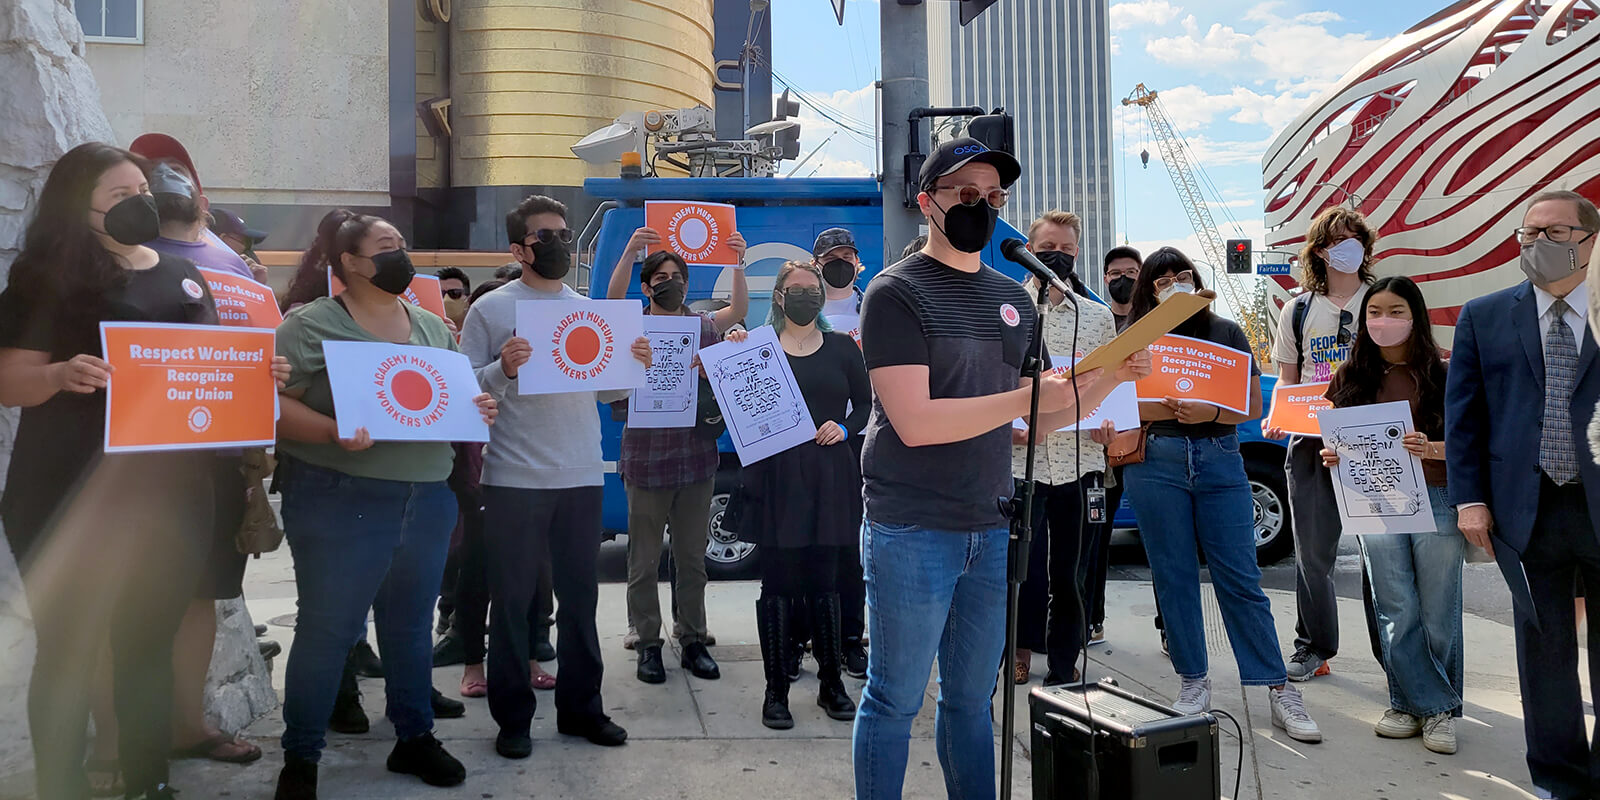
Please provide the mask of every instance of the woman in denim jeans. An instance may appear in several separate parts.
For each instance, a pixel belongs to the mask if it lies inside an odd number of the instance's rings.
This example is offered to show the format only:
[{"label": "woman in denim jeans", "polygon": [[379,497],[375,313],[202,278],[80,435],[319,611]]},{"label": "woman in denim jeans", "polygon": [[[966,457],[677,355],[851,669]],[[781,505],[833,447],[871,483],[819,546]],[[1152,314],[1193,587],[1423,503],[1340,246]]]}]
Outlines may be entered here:
[{"label": "woman in denim jeans", "polygon": [[[457,515],[456,499],[446,482],[455,458],[449,442],[375,442],[364,427],[348,440],[339,436],[323,347],[325,341],[364,341],[456,349],[456,341],[440,318],[399,299],[415,274],[396,228],[376,217],[352,214],[317,240],[333,273],[349,287],[338,296],[317,298],[289,314],[276,333],[279,353],[289,359],[293,372],[282,393],[279,447],[285,533],[293,555],[298,598],[296,633],[285,673],[285,764],[277,784],[276,800],[315,800],[318,763],[347,654],[362,631],[368,607],[373,608],[386,679],[387,712],[399,738],[387,767],[442,787],[461,784],[466,770],[432,737],[431,622],[449,540]],[[487,393],[473,399],[486,421],[492,421],[497,409]]]},{"label": "woman in denim jeans", "polygon": [[[1454,718],[1462,714],[1463,670],[1462,572],[1466,544],[1447,494],[1443,433],[1446,369],[1428,324],[1413,324],[1430,318],[1421,291],[1411,279],[1401,276],[1380,279],[1369,291],[1350,359],[1334,376],[1326,395],[1336,408],[1399,401],[1409,402],[1416,431],[1405,435],[1404,447],[1421,459],[1437,529],[1431,533],[1362,537],[1390,693],[1390,706],[1374,729],[1379,737],[1402,739],[1420,735],[1427,750],[1452,755],[1457,749]],[[1336,452],[1322,449],[1323,462],[1331,467],[1339,463]]]},{"label": "woman in denim jeans", "polygon": [[[1168,397],[1161,401],[1141,403],[1141,419],[1148,425],[1145,461],[1125,467],[1126,492],[1141,523],[1140,527],[1169,641],[1171,661],[1182,682],[1174,708],[1187,715],[1209,710],[1211,690],[1202,617],[1197,545],[1205,554],[1211,580],[1244,686],[1268,686],[1273,723],[1299,742],[1321,742],[1320,729],[1307,713],[1298,689],[1286,682],[1286,669],[1280,653],[1269,600],[1260,587],[1261,572],[1256,560],[1251,493],[1240,453],[1236,425],[1260,416],[1259,368],[1252,361],[1249,385],[1250,411],[1245,415],[1207,403]],[[1143,263],[1134,294],[1130,319],[1137,321],[1172,294],[1203,290],[1192,262],[1178,250],[1168,247],[1153,252]],[[1175,328],[1173,334],[1210,341],[1247,353],[1251,346],[1239,326],[1204,309]]]}]

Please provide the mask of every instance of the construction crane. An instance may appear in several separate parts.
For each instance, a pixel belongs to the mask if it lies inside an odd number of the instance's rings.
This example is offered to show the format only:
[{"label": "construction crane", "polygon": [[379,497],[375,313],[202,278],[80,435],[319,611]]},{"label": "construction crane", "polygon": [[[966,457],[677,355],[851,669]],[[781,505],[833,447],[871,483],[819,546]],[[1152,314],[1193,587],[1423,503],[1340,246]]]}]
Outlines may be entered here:
[{"label": "construction crane", "polygon": [[1159,101],[1158,94],[1141,83],[1121,102],[1125,106],[1138,106],[1144,109],[1172,181],[1185,208],[1192,226],[1200,239],[1212,268],[1215,287],[1233,317],[1243,327],[1258,362],[1264,366],[1270,364],[1273,329],[1262,309],[1241,302],[1246,290],[1238,279],[1224,271],[1227,262],[1223,243],[1190,163],[1190,158],[1183,140],[1178,136]]}]

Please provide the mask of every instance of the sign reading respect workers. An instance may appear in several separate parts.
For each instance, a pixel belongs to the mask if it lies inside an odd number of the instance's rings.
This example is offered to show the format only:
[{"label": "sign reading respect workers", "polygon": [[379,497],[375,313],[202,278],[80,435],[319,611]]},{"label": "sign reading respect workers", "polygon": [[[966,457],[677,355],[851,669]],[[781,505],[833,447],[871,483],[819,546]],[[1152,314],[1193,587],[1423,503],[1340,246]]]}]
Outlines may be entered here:
[{"label": "sign reading respect workers", "polygon": [[1159,401],[1167,397],[1208,403],[1239,413],[1249,414],[1251,387],[1251,357],[1248,353],[1200,339],[1169,334],[1158,339],[1148,348],[1152,356],[1152,375],[1137,382],[1139,401]]},{"label": "sign reading respect workers", "polygon": [[106,452],[215,449],[274,444],[277,391],[270,364],[275,351],[274,332],[270,329],[188,325],[102,322],[101,337],[105,359],[114,368],[108,385],[104,446]]}]

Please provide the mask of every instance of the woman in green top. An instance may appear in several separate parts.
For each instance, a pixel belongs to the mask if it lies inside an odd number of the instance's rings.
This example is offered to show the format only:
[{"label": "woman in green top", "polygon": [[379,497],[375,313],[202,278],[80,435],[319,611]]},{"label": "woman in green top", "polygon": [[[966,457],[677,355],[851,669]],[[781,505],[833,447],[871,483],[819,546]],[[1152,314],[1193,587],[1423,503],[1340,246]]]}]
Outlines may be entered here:
[{"label": "woman in green top", "polygon": [[[388,761],[389,770],[412,774],[433,785],[450,786],[463,782],[466,770],[432,737],[430,620],[458,507],[446,480],[453,467],[453,451],[449,442],[374,442],[364,427],[351,439],[339,438],[323,348],[324,341],[369,341],[457,349],[442,319],[399,299],[415,274],[400,235],[392,225],[373,216],[353,215],[317,240],[333,271],[348,287],[340,296],[315,299],[291,313],[277,331],[278,351],[291,362],[292,374],[282,393],[279,447],[285,533],[294,558],[298,596],[296,631],[286,670],[283,747],[286,762],[278,781],[276,800],[315,800],[318,761],[347,653],[361,631],[368,606],[373,608],[385,673],[388,716],[399,740]],[[474,398],[485,420],[492,422],[497,407],[486,393]]]}]

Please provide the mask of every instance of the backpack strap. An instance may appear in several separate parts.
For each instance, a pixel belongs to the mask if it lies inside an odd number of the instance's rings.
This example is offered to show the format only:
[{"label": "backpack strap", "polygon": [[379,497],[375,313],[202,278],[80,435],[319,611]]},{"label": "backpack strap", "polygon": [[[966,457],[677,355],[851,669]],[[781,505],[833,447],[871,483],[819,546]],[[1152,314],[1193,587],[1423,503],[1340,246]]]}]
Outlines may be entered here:
[{"label": "backpack strap", "polygon": [[1305,326],[1313,293],[1305,292],[1294,299],[1294,306],[1291,320],[1295,336],[1295,344],[1296,364],[1297,368],[1303,360],[1303,346]]}]

